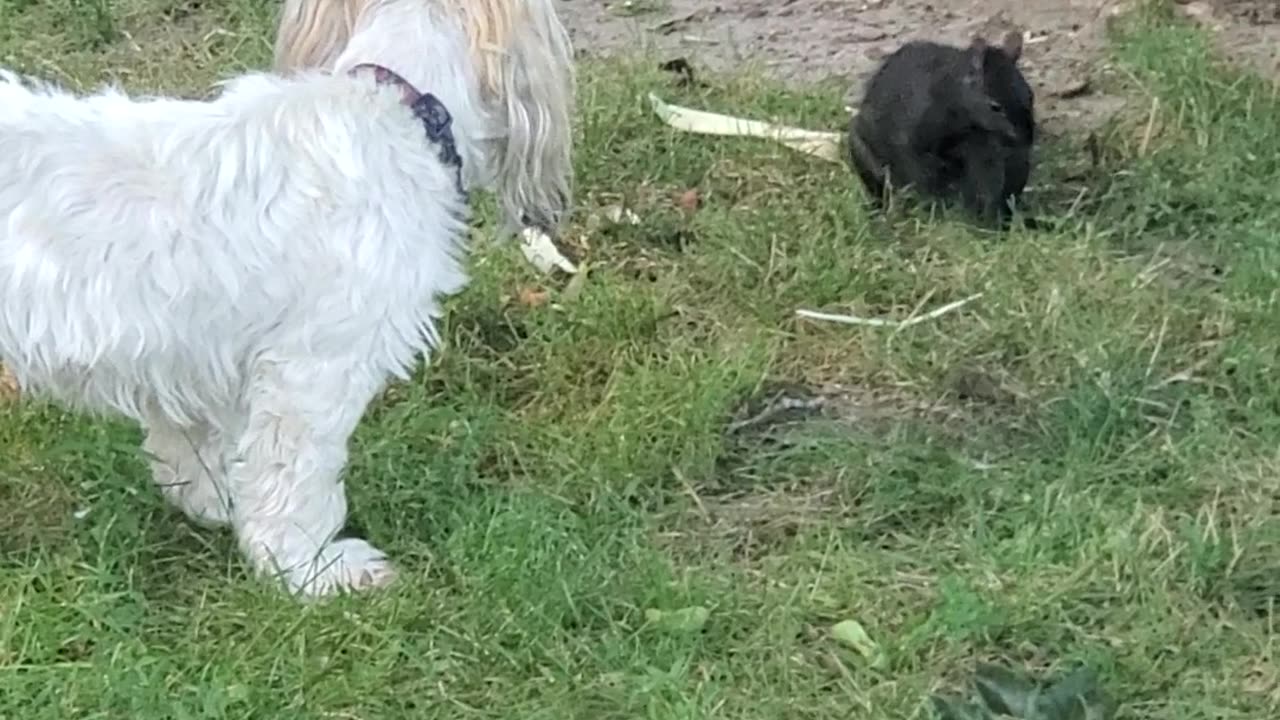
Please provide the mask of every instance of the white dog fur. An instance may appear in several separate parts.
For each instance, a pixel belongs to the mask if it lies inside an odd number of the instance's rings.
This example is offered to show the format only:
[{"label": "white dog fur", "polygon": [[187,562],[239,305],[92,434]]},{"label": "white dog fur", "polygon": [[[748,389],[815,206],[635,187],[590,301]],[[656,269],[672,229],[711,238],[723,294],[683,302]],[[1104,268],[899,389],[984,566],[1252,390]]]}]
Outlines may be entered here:
[{"label": "white dog fur", "polygon": [[468,208],[455,174],[393,85],[376,84],[370,77],[305,73],[289,79],[256,73],[228,82],[216,100],[132,99],[115,89],[81,97],[0,74],[0,357],[28,391],[43,391],[78,408],[122,414],[143,423],[155,480],[171,502],[197,521],[230,525],[254,570],[281,573],[290,588],[308,596],[386,584],[395,574],[385,555],[362,539],[337,539],[347,510],[343,479],[347,441],[369,402],[392,376],[406,377],[418,357],[434,348],[440,297],[460,291],[467,279],[461,264]]},{"label": "white dog fur", "polygon": [[280,71],[317,67],[343,71],[361,63],[378,63],[400,74],[414,85],[437,94],[453,113],[458,141],[468,149],[464,156],[466,186],[496,190],[506,232],[529,226],[553,233],[562,227],[572,202],[571,125],[576,87],[571,42],[555,10],[555,0],[285,0],[277,31],[275,68]]}]

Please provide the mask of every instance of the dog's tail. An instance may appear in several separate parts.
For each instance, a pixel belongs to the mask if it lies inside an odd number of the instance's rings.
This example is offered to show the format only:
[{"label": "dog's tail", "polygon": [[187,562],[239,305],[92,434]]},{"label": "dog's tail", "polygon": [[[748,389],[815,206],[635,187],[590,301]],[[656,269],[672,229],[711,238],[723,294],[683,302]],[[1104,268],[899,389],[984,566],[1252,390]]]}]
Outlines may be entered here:
[{"label": "dog's tail", "polygon": [[553,232],[562,226],[572,205],[572,119],[576,82],[571,41],[555,7],[555,0],[452,0],[461,15],[486,93],[494,104],[503,133],[492,161],[499,200],[508,230],[529,225]]}]

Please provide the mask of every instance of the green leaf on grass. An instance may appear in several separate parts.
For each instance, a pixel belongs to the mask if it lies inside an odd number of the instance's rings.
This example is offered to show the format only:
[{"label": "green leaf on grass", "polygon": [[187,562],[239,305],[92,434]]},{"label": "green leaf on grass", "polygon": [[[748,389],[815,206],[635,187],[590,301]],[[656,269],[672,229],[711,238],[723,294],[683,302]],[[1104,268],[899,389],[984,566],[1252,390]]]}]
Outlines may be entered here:
[{"label": "green leaf on grass", "polygon": [[703,628],[708,620],[710,612],[707,608],[700,606],[692,606],[675,610],[667,611],[652,608],[645,611],[645,619],[651,624],[663,630],[674,632],[685,633],[697,632]]},{"label": "green leaf on grass", "polygon": [[857,620],[844,620],[831,627],[832,635],[836,640],[858,652],[870,661],[872,667],[881,667],[887,662],[887,658],[878,643],[872,639],[863,626]]},{"label": "green leaf on grass", "polygon": [[590,269],[585,261],[578,266],[578,270],[569,281],[561,293],[559,298],[562,303],[570,303],[576,300],[585,287]]}]

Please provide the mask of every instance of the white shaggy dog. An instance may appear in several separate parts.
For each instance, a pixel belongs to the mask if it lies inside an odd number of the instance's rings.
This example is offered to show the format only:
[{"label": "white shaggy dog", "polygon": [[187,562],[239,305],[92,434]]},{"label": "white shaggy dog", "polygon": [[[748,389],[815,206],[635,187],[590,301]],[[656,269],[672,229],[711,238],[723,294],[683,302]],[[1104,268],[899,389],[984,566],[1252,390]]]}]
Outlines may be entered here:
[{"label": "white shaggy dog", "polygon": [[405,377],[417,358],[434,348],[440,297],[459,291],[467,281],[461,263],[468,208],[445,106],[378,67],[338,75],[304,73],[290,79],[257,73],[229,82],[215,100],[132,99],[113,89],[81,97],[0,73],[0,357],[27,390],[42,391],[82,409],[123,414],[142,423],[156,483],[171,502],[197,521],[232,525],[242,551],[258,573],[279,573],[292,590],[311,596],[385,584],[395,573],[383,553],[361,539],[336,539],[347,514],[343,480],[347,441],[369,402],[392,376]]},{"label": "white shaggy dog", "polygon": [[551,0],[285,0],[275,41],[275,68],[281,72],[320,66],[342,72],[360,63],[376,63],[394,70],[416,86],[433,89],[454,116],[454,131],[463,150],[465,186],[496,189],[506,231],[530,226],[554,235],[561,227],[571,205],[572,166],[571,159],[575,79],[571,43]]}]

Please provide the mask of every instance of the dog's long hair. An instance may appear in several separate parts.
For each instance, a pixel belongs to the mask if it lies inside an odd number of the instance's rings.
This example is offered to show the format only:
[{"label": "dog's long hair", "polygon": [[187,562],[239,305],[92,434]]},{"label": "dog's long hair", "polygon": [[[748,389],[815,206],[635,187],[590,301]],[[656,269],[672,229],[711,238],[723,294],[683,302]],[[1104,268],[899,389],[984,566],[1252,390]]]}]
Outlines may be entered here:
[{"label": "dog's long hair", "polygon": [[283,575],[290,589],[310,596],[383,585],[395,575],[384,554],[362,539],[336,537],[347,517],[344,484],[348,440],[369,403],[392,377],[405,378],[438,344],[443,299],[465,287],[466,202],[448,105],[375,65],[348,73],[249,74],[233,79],[210,101],[133,97],[114,87],[83,96],[0,70],[0,358],[27,392],[39,392],[83,409],[123,414],[142,423],[155,482],[167,498],[196,521],[232,525],[242,550],[258,572]]},{"label": "dog's long hair", "polygon": [[[484,144],[476,159],[485,165],[481,179],[472,168],[467,175],[496,188],[508,230],[524,225],[558,229],[572,204],[572,118],[575,84],[571,42],[551,0],[285,0],[279,22],[275,48],[275,68],[283,72],[311,67],[328,68],[373,60],[356,54],[377,54],[423,90],[448,95],[447,85],[460,79],[435,77],[435,84],[413,73],[413,66],[424,58],[433,63],[463,66],[468,93],[483,105],[475,120],[486,127],[468,127],[463,97],[445,97],[458,121],[459,133]],[[402,32],[403,20],[419,25],[418,39],[433,45],[421,47],[390,35]],[[447,31],[459,31],[465,38],[465,58],[447,57],[454,51],[444,39]],[[353,39],[365,34],[360,50],[351,49]],[[397,18],[380,26],[379,17]]]}]

